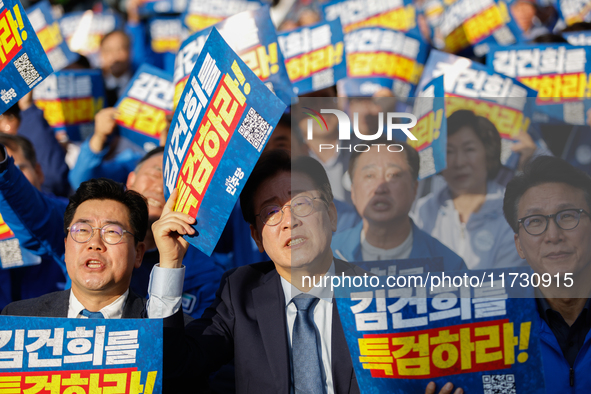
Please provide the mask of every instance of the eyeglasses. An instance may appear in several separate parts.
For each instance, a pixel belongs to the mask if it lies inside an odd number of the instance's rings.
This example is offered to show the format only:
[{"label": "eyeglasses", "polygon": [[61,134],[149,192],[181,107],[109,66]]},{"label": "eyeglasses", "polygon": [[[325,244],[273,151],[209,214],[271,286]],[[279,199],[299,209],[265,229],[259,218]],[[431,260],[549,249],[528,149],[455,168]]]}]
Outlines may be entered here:
[{"label": "eyeglasses", "polygon": [[262,208],[259,214],[257,215],[265,225],[274,226],[279,224],[282,220],[284,212],[283,208],[290,207],[292,214],[298,217],[305,217],[310,215],[314,209],[314,204],[313,200],[317,199],[326,202],[319,197],[312,198],[305,196],[303,196],[293,199],[291,205],[285,205],[281,207],[277,205],[270,205]]},{"label": "eyeglasses", "polygon": [[590,214],[583,209],[566,209],[550,215],[532,215],[519,219],[518,218],[518,223],[522,224],[527,233],[531,235],[540,235],[545,232],[548,227],[549,219],[553,218],[558,227],[564,230],[571,230],[577,227],[579,223],[581,214],[584,213],[588,215]]},{"label": "eyeglasses", "polygon": [[135,235],[128,231],[123,229],[119,225],[113,224],[108,224],[100,228],[98,227],[92,227],[90,224],[82,222],[78,222],[67,228],[73,240],[79,243],[87,243],[94,235],[94,230],[100,230],[100,238],[106,243],[112,245],[118,244],[122,239],[125,233],[130,233],[135,239]]}]

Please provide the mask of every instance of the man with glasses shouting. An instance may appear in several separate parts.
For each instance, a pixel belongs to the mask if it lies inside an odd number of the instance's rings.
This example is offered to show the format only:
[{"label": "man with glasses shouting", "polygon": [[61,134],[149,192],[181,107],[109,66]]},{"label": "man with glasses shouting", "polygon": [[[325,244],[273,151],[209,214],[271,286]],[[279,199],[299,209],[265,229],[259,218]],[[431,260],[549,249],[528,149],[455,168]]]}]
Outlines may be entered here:
[{"label": "man with glasses shouting", "polygon": [[108,179],[102,178],[83,182],[71,199],[64,214],[65,240],[65,260],[68,274],[72,282],[72,289],[47,294],[40,297],[11,303],[1,313],[5,315],[82,318],[138,318],[145,317],[145,299],[139,297],[129,289],[133,269],[140,267],[145,250],[144,239],[148,226],[148,206],[143,196],[134,191],[126,190],[123,185]]},{"label": "man with glasses shouting", "polygon": [[225,274],[213,305],[205,311],[202,317],[183,328],[180,310],[180,299],[184,270],[181,264],[188,245],[181,235],[194,234],[192,217],[172,210],[177,192],[173,192],[163,211],[161,219],[153,225],[153,232],[160,254],[160,264],[154,267],[151,278],[148,311],[150,317],[164,317],[164,376],[168,391],[178,393],[198,392],[208,374],[234,358],[237,393],[308,394],[359,393],[351,358],[330,287],[313,287],[307,277],[314,277],[317,284],[324,276],[363,275],[363,271],[353,265],[333,258],[330,243],[337,224],[337,215],[329,180],[321,164],[310,157],[301,157],[291,162],[288,152],[277,150],[262,154],[240,196],[245,220],[250,224],[251,235],[261,252],[266,252],[272,260],[240,267]]},{"label": "man with glasses shouting", "polygon": [[560,159],[543,155],[536,159],[525,169],[524,173],[513,178],[507,186],[503,206],[505,218],[514,231],[515,244],[518,252],[541,277],[551,277],[553,283],[549,287],[540,286],[536,301],[539,314],[539,333],[545,376],[546,389],[548,393],[582,393],[591,390],[591,336],[590,332],[591,324],[591,177]]}]

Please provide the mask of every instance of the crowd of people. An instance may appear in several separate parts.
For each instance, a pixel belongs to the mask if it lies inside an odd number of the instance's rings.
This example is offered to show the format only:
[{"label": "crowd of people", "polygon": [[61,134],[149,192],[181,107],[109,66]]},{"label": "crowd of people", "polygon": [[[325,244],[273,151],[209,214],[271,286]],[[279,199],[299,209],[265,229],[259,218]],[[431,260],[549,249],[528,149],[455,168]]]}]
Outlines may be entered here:
[{"label": "crowd of people", "polygon": [[[525,134],[511,148],[522,156],[515,170],[501,164],[501,137],[493,122],[468,110],[459,110],[447,117],[446,169],[429,179],[419,180],[421,162],[418,152],[405,141],[397,141],[398,153],[381,148],[393,142],[382,138],[366,151],[319,149],[324,144],[338,144],[339,128],[336,116],[327,116],[325,127],[314,128],[314,139],[306,138],[307,122],[296,104],[282,115],[242,192],[212,257],[187,244],[182,235],[194,235],[195,218],[173,210],[177,191],[165,201],[162,164],[170,117],[161,133],[160,146],[147,152],[119,134],[114,106],[142,60],[167,68],[172,64],[150,52],[139,0],[129,0],[125,6],[114,2],[127,16],[126,30],[115,30],[102,37],[99,54],[108,104],[95,115],[93,135],[78,145],[57,136],[29,94],[0,116],[0,214],[18,243],[0,245],[0,259],[5,263],[16,254],[27,266],[0,269],[0,309],[4,315],[86,318],[164,318],[164,392],[259,393],[359,393],[359,388],[331,289],[306,287],[302,278],[365,274],[355,263],[386,260],[441,259],[445,271],[528,266],[540,274],[573,274],[574,286],[545,288],[535,302],[540,319],[539,334],[547,392],[583,393],[591,390],[591,333],[591,249],[591,177],[560,158],[561,151],[541,149]],[[333,86],[301,97],[325,100],[321,106],[356,113],[361,134],[374,134],[376,117],[394,108],[397,99],[389,88],[365,98],[346,98]],[[527,38],[539,43],[564,42],[559,30],[591,29],[590,23],[554,27],[556,16],[551,7],[528,0],[514,0],[510,9]],[[320,21],[317,2],[298,3],[277,29],[290,29]],[[463,393],[459,379],[437,389],[432,382],[424,388],[427,394]],[[83,56],[69,68],[90,68]],[[432,36],[425,21],[419,25],[427,40]],[[65,3],[66,11],[93,4]]]}]

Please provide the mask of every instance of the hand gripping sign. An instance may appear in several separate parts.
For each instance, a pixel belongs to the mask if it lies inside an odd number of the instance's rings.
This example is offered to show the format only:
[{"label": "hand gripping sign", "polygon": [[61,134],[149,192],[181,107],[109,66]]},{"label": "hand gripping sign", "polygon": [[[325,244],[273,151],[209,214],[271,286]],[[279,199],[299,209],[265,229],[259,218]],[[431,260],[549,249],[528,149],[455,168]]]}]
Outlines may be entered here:
[{"label": "hand gripping sign", "polygon": [[[435,381],[439,388],[450,381],[468,393],[520,393],[545,394],[544,380],[539,377],[543,366],[537,337],[539,317],[536,310],[533,288],[510,287],[498,279],[508,275],[508,270],[494,270],[489,272],[475,271],[431,272],[414,275],[351,277],[331,277],[331,286],[340,280],[339,286],[334,286],[337,306],[361,393],[423,393],[429,381]],[[483,272],[486,276],[482,286],[475,285],[475,279],[481,280]],[[530,268],[512,268],[510,273],[515,274]]]},{"label": "hand gripping sign", "polygon": [[188,214],[198,219],[195,226],[196,235],[184,238],[206,254],[211,255],[239,195],[273,130],[285,108],[285,104],[274,95],[247,66],[223,39],[217,29],[213,28],[188,79],[173,117],[166,144],[163,162],[164,190],[166,199],[176,187],[180,191],[174,209]]},{"label": "hand gripping sign", "polygon": [[21,5],[18,0],[0,0],[0,114],[2,114],[35,86],[53,72],[52,67],[38,38]]},{"label": "hand gripping sign", "polygon": [[160,135],[166,126],[166,115],[171,114],[174,89],[172,82],[172,76],[148,64],[142,64],[128,85],[124,93],[116,105],[119,111],[115,122],[120,126],[121,134],[148,151],[152,149],[158,145]]},{"label": "hand gripping sign", "polygon": [[154,319],[76,319],[3,316],[0,319],[0,393],[114,393],[137,394],[160,394],[162,390],[162,320]]}]

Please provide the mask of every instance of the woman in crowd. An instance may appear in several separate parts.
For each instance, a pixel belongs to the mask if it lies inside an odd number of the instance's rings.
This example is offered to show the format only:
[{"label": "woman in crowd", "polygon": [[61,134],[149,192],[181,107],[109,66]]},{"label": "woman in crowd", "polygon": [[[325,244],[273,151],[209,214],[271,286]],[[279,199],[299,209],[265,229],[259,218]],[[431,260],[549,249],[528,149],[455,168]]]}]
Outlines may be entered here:
[{"label": "woman in crowd", "polygon": [[467,110],[458,110],[448,118],[447,169],[441,172],[447,184],[443,189],[422,198],[417,202],[413,218],[417,226],[439,240],[463,258],[469,269],[482,269],[524,265],[525,261],[520,258],[516,251],[513,238],[513,233],[504,218],[502,208],[504,188],[494,181],[501,167],[501,138],[495,126],[487,119]]}]

